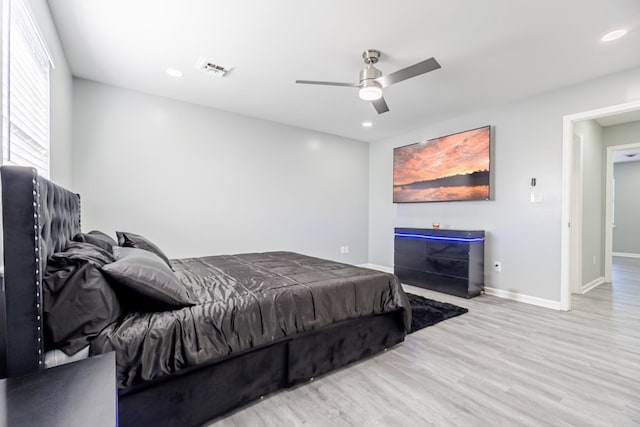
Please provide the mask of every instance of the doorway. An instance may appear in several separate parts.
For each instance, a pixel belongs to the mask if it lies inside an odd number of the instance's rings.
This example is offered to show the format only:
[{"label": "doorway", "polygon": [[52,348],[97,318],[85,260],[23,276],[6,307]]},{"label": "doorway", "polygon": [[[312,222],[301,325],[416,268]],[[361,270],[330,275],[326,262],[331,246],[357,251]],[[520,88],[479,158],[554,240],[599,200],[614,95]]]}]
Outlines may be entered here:
[{"label": "doorway", "polygon": [[[616,250],[613,246],[614,240],[614,231],[616,218],[614,214],[614,200],[615,196],[614,175],[614,168],[616,164],[620,165],[624,161],[633,159],[624,159],[625,155],[632,156],[634,161],[636,156],[640,151],[640,142],[634,142],[636,143],[608,146],[606,150],[606,187],[607,191],[606,196],[606,205],[605,218],[606,224],[611,224],[611,226],[605,228],[605,276],[607,281],[611,283],[612,277],[612,264],[613,256]],[[640,141],[640,134],[636,140]],[[619,236],[621,230],[617,230]],[[619,252],[621,248],[617,248]]]},{"label": "doorway", "polygon": [[[577,271],[582,271],[582,258],[575,253],[582,231],[581,221],[582,213],[576,201],[576,192],[582,192],[582,180],[575,171],[577,159],[573,156],[580,155],[579,151],[576,147],[576,140],[574,136],[574,123],[581,121],[625,114],[634,114],[640,111],[640,100],[628,103],[606,107],[565,116],[563,120],[563,171],[562,175],[561,254],[560,310],[571,310],[571,293],[575,283],[582,279],[576,278]],[[612,223],[605,213],[605,280],[611,280],[611,251],[607,252],[607,244],[611,250]],[[605,201],[607,201],[612,193],[613,185],[609,186],[607,179]],[[605,202],[608,207],[610,211],[609,203]],[[607,169],[609,164],[607,159]]]}]

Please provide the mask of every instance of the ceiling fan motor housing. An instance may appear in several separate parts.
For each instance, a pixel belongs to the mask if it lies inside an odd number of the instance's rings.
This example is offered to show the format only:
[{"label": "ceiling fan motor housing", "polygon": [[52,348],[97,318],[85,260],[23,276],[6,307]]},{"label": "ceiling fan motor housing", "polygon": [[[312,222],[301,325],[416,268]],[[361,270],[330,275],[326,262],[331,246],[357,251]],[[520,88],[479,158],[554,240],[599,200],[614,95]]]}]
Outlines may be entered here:
[{"label": "ceiling fan motor housing", "polygon": [[370,65],[364,69],[360,72],[360,83],[364,84],[366,80],[373,80],[381,76],[382,72],[373,66]]}]

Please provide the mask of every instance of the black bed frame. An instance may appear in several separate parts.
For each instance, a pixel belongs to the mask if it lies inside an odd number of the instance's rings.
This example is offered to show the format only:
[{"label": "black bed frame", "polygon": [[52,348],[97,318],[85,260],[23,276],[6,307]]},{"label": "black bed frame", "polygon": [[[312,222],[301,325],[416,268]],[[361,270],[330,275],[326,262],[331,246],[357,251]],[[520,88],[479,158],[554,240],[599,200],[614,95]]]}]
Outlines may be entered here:
[{"label": "black bed frame", "polygon": [[[118,401],[119,423],[123,426],[186,426],[199,425],[276,390],[306,381],[402,342],[406,334],[401,310],[390,313],[340,322],[317,331],[293,337],[207,365],[185,370],[175,375],[120,391]],[[80,231],[80,196],[39,177],[35,169],[3,165],[0,169],[1,181],[5,271],[4,284],[0,298],[0,374],[4,377],[18,376],[43,369],[44,352],[43,338],[42,275],[49,255],[64,248],[68,240]]]}]

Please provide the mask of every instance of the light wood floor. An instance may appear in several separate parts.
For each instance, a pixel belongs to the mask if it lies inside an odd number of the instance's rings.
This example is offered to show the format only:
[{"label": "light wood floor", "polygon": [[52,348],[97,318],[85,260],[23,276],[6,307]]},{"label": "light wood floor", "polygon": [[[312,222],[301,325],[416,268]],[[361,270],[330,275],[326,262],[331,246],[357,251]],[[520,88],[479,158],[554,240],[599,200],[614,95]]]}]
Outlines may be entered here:
[{"label": "light wood floor", "polygon": [[604,284],[585,295],[573,295],[573,311],[561,312],[483,295],[470,301],[407,286],[409,292],[467,307],[469,313],[414,333],[401,344],[388,351],[296,388],[279,392],[211,424],[218,426],[551,426],[640,426],[640,259],[614,258],[613,284]]}]

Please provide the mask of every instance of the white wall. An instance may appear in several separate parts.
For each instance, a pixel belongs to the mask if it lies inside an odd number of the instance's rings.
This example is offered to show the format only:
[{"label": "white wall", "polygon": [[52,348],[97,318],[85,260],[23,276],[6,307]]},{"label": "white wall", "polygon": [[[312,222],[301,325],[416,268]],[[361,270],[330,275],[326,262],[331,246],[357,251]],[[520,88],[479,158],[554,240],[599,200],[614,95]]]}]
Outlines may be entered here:
[{"label": "white wall", "polygon": [[588,284],[604,276],[604,179],[605,164],[603,142],[603,129],[596,121],[592,120],[581,121],[574,124],[574,133],[582,136],[582,165],[583,169],[582,178],[583,182],[582,207],[582,285]]},{"label": "white wall", "polygon": [[606,147],[610,146],[631,144],[636,143],[640,143],[640,120],[606,127],[603,128],[603,142]]},{"label": "white wall", "polygon": [[[73,169],[74,189],[82,195],[83,230],[99,229],[112,233],[118,229],[143,234],[158,244],[171,258],[275,250],[289,250],[352,263],[367,262],[368,240],[368,147],[366,143],[250,118],[230,113],[117,88],[75,78],[74,86]],[[350,254],[341,255],[339,248],[344,245],[350,246]]]},{"label": "white wall", "polygon": [[[485,229],[488,233],[485,250],[485,281],[487,286],[553,301],[560,301],[561,192],[563,116],[600,107],[628,102],[640,98],[640,68],[627,71],[526,99],[511,104],[437,123],[429,123],[419,129],[371,144],[369,177],[370,199],[369,243],[370,263],[386,266],[393,266],[393,226],[428,227],[434,222],[440,222],[443,227],[459,229]],[[488,124],[494,126],[495,147],[492,166],[495,177],[495,201],[411,204],[392,204],[392,149],[395,147]],[[537,177],[537,190],[544,192],[544,203],[530,204],[530,179]],[[493,260],[503,261],[502,273],[494,273],[490,267]]]},{"label": "white wall", "polygon": [[615,227],[613,230],[613,252],[640,255],[640,161],[617,163],[614,166],[615,190]]}]

